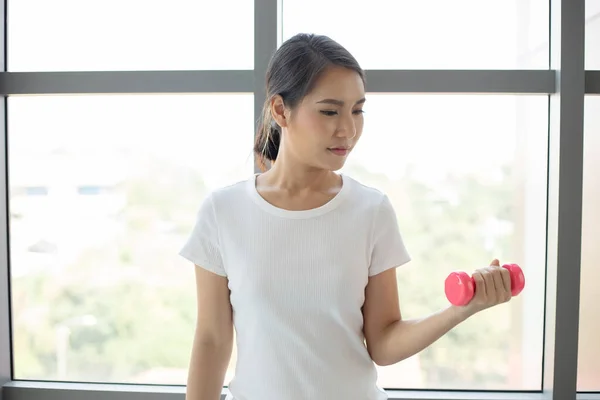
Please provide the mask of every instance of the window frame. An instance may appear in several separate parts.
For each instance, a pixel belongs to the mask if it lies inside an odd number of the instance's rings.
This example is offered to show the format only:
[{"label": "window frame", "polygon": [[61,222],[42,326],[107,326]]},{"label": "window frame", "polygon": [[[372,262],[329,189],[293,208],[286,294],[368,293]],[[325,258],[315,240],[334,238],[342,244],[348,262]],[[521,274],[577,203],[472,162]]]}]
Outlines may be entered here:
[{"label": "window frame", "polygon": [[[547,258],[545,292],[544,352],[542,385],[539,391],[523,392],[412,390],[389,390],[390,400],[427,399],[517,400],[557,399],[600,400],[600,393],[576,393],[580,287],[584,98],[586,94],[600,95],[600,71],[585,71],[585,0],[550,0],[550,57],[548,70],[366,70],[370,93],[474,93],[547,94],[549,101],[549,146]],[[281,0],[254,0],[254,70],[201,71],[6,72],[6,18],[7,0],[5,0],[0,19],[2,71],[0,77],[2,132],[0,136],[0,225],[5,227],[0,233],[0,400],[36,400],[47,399],[78,400],[91,398],[101,400],[184,399],[185,386],[166,386],[72,383],[13,380],[10,307],[10,281],[7,176],[7,96],[49,94],[134,93],[197,93],[254,92],[254,121],[259,119],[265,98],[264,79],[269,59],[283,36],[278,27],[281,20]]]}]

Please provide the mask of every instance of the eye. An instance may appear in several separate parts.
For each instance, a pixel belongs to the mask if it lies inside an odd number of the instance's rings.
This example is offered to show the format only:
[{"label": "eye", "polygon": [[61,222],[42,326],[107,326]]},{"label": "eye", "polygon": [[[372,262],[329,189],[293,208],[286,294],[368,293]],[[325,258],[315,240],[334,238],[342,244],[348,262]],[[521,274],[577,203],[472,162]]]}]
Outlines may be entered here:
[{"label": "eye", "polygon": [[332,116],[337,115],[337,111],[332,111],[325,110],[321,111],[322,114],[328,116]]},{"label": "eye", "polygon": [[[334,116],[338,114],[338,112],[336,111],[327,110],[323,110],[320,112],[324,115],[329,116]],[[353,114],[358,115],[364,114],[365,112],[364,110],[360,109],[359,110],[355,110],[354,109]]]}]

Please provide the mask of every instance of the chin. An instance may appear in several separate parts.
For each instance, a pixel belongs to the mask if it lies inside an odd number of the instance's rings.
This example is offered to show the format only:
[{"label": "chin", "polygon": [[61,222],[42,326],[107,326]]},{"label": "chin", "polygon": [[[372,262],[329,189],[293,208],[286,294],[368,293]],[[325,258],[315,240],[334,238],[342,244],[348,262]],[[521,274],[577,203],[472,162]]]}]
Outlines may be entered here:
[{"label": "chin", "polygon": [[335,172],[343,168],[347,160],[347,155],[343,157],[337,156],[332,157],[331,155],[326,156],[328,157],[316,159],[314,163],[310,163],[314,166],[313,167],[321,169]]},{"label": "chin", "polygon": [[325,163],[324,168],[331,171],[337,171],[343,168],[346,160],[344,159],[345,160],[341,160],[338,162],[331,162]]}]

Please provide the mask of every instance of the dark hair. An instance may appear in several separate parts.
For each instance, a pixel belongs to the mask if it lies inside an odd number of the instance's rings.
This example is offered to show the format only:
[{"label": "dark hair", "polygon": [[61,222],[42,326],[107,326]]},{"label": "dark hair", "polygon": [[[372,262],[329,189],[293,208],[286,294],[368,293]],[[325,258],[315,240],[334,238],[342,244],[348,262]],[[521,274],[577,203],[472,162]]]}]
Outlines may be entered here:
[{"label": "dark hair", "polygon": [[258,157],[259,164],[264,171],[267,161],[275,161],[277,157],[281,138],[281,129],[272,117],[269,103],[276,94],[281,96],[286,107],[292,110],[311,91],[315,82],[321,73],[329,66],[338,66],[352,69],[359,74],[364,83],[366,83],[364,72],[355,58],[342,46],[327,36],[311,34],[300,33],[285,41],[274,53],[269,63],[266,75],[266,99],[258,126],[254,147],[254,151]]}]

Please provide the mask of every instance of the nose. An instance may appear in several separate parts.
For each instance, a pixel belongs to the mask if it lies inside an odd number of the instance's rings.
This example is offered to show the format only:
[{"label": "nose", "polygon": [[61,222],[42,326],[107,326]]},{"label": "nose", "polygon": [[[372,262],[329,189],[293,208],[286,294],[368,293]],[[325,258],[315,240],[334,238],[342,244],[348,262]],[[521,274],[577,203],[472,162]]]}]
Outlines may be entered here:
[{"label": "nose", "polygon": [[356,135],[357,131],[356,130],[356,124],[352,116],[345,116],[339,119],[340,122],[337,131],[337,135],[341,137],[345,137],[352,138]]}]

